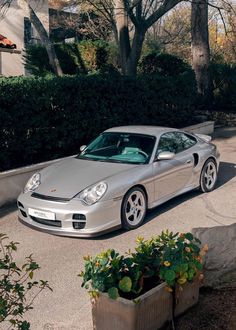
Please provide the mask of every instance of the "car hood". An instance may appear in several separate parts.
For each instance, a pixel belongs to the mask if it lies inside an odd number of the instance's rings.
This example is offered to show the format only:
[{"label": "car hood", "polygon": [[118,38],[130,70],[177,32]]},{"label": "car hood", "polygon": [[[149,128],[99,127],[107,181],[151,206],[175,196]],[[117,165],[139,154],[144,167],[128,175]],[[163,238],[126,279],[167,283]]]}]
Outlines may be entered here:
[{"label": "car hood", "polygon": [[35,192],[46,196],[63,198],[70,199],[84,189],[103,180],[105,180],[112,176],[125,171],[130,170],[139,165],[135,164],[127,164],[92,161],[84,160],[76,158],[71,158],[46,168],[41,171],[41,183]]}]

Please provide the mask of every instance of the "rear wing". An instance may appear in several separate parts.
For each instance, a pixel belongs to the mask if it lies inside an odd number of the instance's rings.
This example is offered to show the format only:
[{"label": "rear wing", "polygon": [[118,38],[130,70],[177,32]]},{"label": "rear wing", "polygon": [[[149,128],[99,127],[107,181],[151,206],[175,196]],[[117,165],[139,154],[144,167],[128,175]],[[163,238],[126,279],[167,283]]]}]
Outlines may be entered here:
[{"label": "rear wing", "polygon": [[208,135],[202,134],[197,134],[195,133],[196,136],[205,142],[209,143],[212,139],[212,137]]}]

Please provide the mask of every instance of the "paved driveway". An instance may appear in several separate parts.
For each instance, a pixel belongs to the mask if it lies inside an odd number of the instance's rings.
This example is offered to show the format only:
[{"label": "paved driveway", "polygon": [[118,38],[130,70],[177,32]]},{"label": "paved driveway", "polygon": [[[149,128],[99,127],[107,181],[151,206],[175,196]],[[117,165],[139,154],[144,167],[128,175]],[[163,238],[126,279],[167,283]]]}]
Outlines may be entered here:
[{"label": "paved driveway", "polygon": [[221,162],[217,189],[209,194],[201,194],[195,191],[177,198],[151,211],[148,215],[146,223],[140,228],[134,231],[128,232],[119,231],[99,239],[76,239],[53,236],[33,230],[19,223],[15,209],[11,209],[0,213],[0,232],[6,233],[11,239],[21,242],[17,258],[23,263],[24,257],[32,253],[37,261],[41,266],[40,278],[48,280],[53,288],[53,293],[44,291],[35,303],[35,309],[28,314],[28,319],[31,323],[33,330],[47,329],[52,330],[88,330],[92,329],[90,305],[88,294],[80,287],[81,281],[77,275],[83,267],[83,255],[94,254],[111,247],[123,252],[134,246],[136,237],[141,235],[147,238],[168,228],[173,231],[188,231],[195,227],[208,226],[228,225],[236,221],[236,128],[230,128],[217,130],[214,142],[218,145],[221,155]]}]

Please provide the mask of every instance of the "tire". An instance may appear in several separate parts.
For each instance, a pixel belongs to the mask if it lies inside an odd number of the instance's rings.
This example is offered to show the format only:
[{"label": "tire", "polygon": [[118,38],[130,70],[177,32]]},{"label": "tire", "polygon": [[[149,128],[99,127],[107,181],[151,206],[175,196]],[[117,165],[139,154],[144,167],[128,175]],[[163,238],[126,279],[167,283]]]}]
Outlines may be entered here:
[{"label": "tire", "polygon": [[145,193],[143,189],[139,187],[132,187],[134,188],[130,189],[124,197],[121,208],[121,215],[122,227],[126,229],[126,230],[130,230],[138,228],[143,222],[146,215],[147,205],[147,198]]},{"label": "tire", "polygon": [[217,179],[217,174],[218,176],[216,162],[212,159],[208,159],[205,163],[202,169],[200,179],[200,190],[203,192],[208,192],[212,191],[215,187]]}]

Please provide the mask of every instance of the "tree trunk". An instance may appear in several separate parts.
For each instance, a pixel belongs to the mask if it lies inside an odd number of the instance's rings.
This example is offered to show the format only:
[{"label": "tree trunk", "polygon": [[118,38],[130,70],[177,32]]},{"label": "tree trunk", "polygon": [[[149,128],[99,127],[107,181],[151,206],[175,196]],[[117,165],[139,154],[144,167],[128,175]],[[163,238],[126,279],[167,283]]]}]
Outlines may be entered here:
[{"label": "tree trunk", "polygon": [[135,28],[135,30],[134,37],[132,43],[132,47],[129,56],[127,60],[127,75],[134,76],[137,74],[137,70],[138,62],[140,58],[142,50],[143,43],[145,35],[145,30],[137,28]]},{"label": "tree trunk", "polygon": [[52,44],[50,40],[48,34],[43,25],[29,3],[27,3],[29,12],[30,20],[34,26],[39,36],[42,43],[45,47],[49,58],[49,62],[52,68],[54,73],[58,76],[62,76],[63,74],[59,61],[57,57],[53,43]]},{"label": "tree trunk", "polygon": [[118,43],[120,58],[120,63],[122,71],[122,74],[126,75],[127,73],[127,61],[131,50],[129,37],[128,20],[128,16],[125,10],[124,0],[117,0],[115,6],[115,13],[117,29],[118,37]]},{"label": "tree trunk", "polygon": [[209,70],[210,52],[209,44],[208,25],[208,7],[207,0],[195,0],[192,2],[191,21],[192,49],[192,65],[195,72],[198,90],[199,94],[211,98],[212,94],[212,83]]}]

